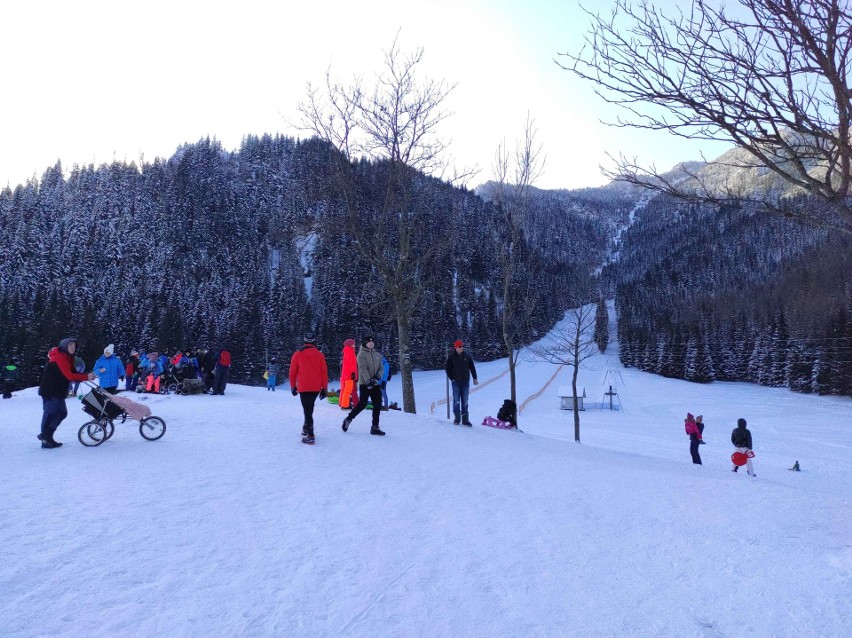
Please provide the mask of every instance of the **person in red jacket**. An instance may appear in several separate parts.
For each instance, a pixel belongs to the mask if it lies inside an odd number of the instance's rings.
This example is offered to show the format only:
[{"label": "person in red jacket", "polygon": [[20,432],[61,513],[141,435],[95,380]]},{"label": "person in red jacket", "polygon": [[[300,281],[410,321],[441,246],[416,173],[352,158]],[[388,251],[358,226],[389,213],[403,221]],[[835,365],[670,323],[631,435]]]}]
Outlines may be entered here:
[{"label": "person in red jacket", "polygon": [[41,432],[37,437],[41,442],[41,447],[48,449],[59,447],[63,444],[54,440],[54,433],[67,414],[65,402],[68,392],[69,382],[74,381],[93,380],[95,375],[91,373],[86,374],[74,372],[74,358],[77,348],[77,340],[73,338],[64,338],[57,347],[52,348],[48,354],[48,362],[45,368],[38,392],[43,401],[43,416],[41,424]]},{"label": "person in red jacket", "polygon": [[357,359],[354,347],[355,345],[355,340],[350,338],[345,341],[342,356],[340,388],[339,406],[343,409],[350,409],[355,408],[359,400],[358,395],[358,370]]},{"label": "person in red jacket", "polygon": [[326,359],[316,346],[316,338],[312,332],[308,332],[304,338],[304,345],[294,353],[291,360],[289,378],[292,396],[300,395],[304,416],[304,422],[302,432],[302,443],[313,445],[315,441],[313,422],[313,411],[317,397],[324,399],[326,395],[328,386],[328,372]]}]

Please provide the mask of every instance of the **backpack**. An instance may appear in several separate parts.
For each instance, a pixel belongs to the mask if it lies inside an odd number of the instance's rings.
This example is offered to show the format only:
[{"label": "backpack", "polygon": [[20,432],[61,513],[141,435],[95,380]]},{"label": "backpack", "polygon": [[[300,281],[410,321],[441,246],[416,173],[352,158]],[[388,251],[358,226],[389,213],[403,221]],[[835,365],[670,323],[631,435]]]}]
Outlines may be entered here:
[{"label": "backpack", "polygon": [[219,364],[225,367],[229,367],[231,364],[231,356],[229,350],[222,350],[219,357]]}]

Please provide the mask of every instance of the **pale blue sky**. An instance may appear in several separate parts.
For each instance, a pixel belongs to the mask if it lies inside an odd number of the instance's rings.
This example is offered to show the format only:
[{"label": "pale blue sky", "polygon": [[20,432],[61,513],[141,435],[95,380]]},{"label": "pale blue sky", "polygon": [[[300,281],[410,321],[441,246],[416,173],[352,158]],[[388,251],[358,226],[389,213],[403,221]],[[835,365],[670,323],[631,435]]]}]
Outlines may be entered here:
[{"label": "pale blue sky", "polygon": [[[602,126],[598,120],[609,112],[590,86],[555,65],[558,52],[577,48],[588,23],[575,0],[396,0],[307,2],[155,0],[134,4],[112,0],[46,1],[13,0],[0,6],[4,35],[0,40],[4,93],[0,132],[0,186],[20,183],[61,159],[67,171],[72,165],[170,156],[178,145],[209,135],[220,140],[226,149],[237,149],[244,134],[274,133],[298,134],[288,123],[296,120],[295,109],[308,80],[321,81],[327,67],[345,79],[356,73],[369,78],[399,28],[404,48],[424,47],[423,74],[459,84],[447,104],[454,113],[443,128],[457,164],[482,169],[472,185],[490,179],[495,148],[504,139],[511,145],[521,133],[528,110],[535,121],[548,163],[537,185],[546,188],[573,188],[603,184],[599,164],[607,164],[606,152],[624,154],[666,169],[680,161],[700,158],[702,148],[711,158],[726,150],[722,144],[709,147],[674,139],[662,133],[634,132]],[[610,0],[591,2],[603,10]]]}]

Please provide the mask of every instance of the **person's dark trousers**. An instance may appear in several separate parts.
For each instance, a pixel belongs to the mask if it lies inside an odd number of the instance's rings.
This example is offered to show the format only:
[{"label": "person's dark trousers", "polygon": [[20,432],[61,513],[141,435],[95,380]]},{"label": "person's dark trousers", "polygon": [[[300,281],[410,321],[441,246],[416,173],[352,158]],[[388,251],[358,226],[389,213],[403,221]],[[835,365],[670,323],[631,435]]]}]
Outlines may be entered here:
[{"label": "person's dark trousers", "polygon": [[110,394],[114,395],[118,393],[118,391],[117,386],[113,387],[106,387],[100,388]]},{"label": "person's dark trousers", "polygon": [[126,391],[132,392],[135,391],[138,383],[138,376],[131,375],[126,377],[125,386]]},{"label": "person's dark trousers", "polygon": [[3,386],[3,398],[5,399],[12,398],[12,389],[13,385],[11,381],[6,381]]},{"label": "person's dark trousers", "polygon": [[49,441],[52,439],[54,433],[61,423],[67,416],[67,410],[65,398],[43,398],[43,416],[41,426],[41,434],[43,439]]},{"label": "person's dark trousers", "polygon": [[226,387],[229,373],[229,368],[227,367],[217,365],[214,375],[213,386],[213,390],[212,394],[217,395],[223,395]]},{"label": "person's dark trousers", "polygon": [[357,405],[349,414],[348,419],[351,421],[362,411],[366,408],[368,399],[372,402],[373,407],[372,414],[372,427],[378,427],[381,412],[382,398],[381,387],[378,385],[369,390],[366,385],[359,385],[359,400]]},{"label": "person's dark trousers", "polygon": [[389,403],[389,398],[387,392],[387,382],[381,382],[382,407],[384,410],[388,409]]},{"label": "person's dark trousers", "polygon": [[302,392],[299,394],[304,414],[304,430],[306,434],[313,435],[313,413],[316,400],[319,395],[319,392]]},{"label": "person's dark trousers", "polygon": [[699,449],[700,441],[696,438],[691,438],[690,443],[690,453],[692,457],[692,462],[695,464],[702,464],[702,462],[699,453]]},{"label": "person's dark trousers", "polygon": [[453,403],[453,411],[456,421],[463,417],[467,420],[468,408],[469,383],[462,384],[454,380],[452,381]]}]

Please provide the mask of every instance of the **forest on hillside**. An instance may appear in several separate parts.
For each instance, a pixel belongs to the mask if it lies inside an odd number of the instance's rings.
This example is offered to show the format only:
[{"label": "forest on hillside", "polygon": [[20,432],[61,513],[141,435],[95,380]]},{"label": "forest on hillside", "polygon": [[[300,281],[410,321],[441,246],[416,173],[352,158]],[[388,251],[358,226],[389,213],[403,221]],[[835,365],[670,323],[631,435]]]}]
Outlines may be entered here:
[{"label": "forest on hillside", "polygon": [[[40,179],[0,191],[0,358],[19,366],[22,386],[38,384],[47,350],[65,336],[76,336],[89,366],[109,342],[122,357],[133,348],[164,351],[229,346],[234,356],[233,381],[257,383],[270,356],[288,361],[307,329],[314,329],[333,369],[337,367],[342,341],[372,333],[394,366],[396,324],[379,279],[348,231],[343,197],[332,175],[336,151],[321,141],[268,136],[246,138],[240,149],[231,153],[209,138],[181,147],[172,157],[137,166],[134,162],[72,168],[65,177],[61,164],[46,170]],[[420,368],[440,367],[452,340],[462,338],[477,358],[487,360],[505,355],[500,324],[503,302],[498,257],[503,239],[489,202],[471,192],[420,174],[413,182],[411,208],[416,219],[415,250],[429,254],[417,274],[423,290],[411,329],[413,364]],[[595,297],[592,269],[603,260],[616,222],[600,202],[573,204],[547,196],[532,205],[520,251],[525,251],[528,266],[515,283],[516,291],[535,291],[535,311],[520,333],[525,343],[550,328],[571,301]],[[382,163],[361,161],[354,164],[362,224],[369,229],[383,194]]]},{"label": "forest on hillside", "polygon": [[[655,373],[698,382],[721,381],[746,381],[808,393],[852,395],[852,239],[847,235],[797,219],[770,214],[756,205],[700,206],[659,195],[648,202],[624,237],[619,260],[606,268],[605,277],[615,292],[622,363]],[[811,200],[807,205],[815,209],[820,203]]]}]

